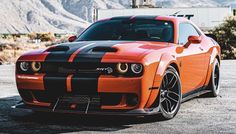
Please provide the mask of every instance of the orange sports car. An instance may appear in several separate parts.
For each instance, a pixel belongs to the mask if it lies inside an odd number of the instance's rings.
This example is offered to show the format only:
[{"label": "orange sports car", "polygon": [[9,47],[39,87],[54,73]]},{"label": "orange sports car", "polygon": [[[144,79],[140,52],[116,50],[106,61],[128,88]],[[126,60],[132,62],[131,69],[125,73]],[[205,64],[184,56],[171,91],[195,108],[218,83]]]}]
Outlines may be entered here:
[{"label": "orange sports car", "polygon": [[16,82],[19,93],[23,100],[12,107],[17,108],[30,109],[34,111],[60,112],[67,113],[90,114],[121,115],[150,115],[159,113],[164,119],[171,119],[176,115],[182,102],[199,95],[206,93],[211,96],[217,96],[219,92],[220,66],[220,47],[214,39],[206,36],[199,28],[190,21],[184,18],[157,16],[124,16],[122,17],[116,17],[98,21],[93,24],[77,37],[73,36],[69,38],[69,43],[65,43],[51,47],[45,50],[38,50],[26,53],[19,58],[16,64]]}]

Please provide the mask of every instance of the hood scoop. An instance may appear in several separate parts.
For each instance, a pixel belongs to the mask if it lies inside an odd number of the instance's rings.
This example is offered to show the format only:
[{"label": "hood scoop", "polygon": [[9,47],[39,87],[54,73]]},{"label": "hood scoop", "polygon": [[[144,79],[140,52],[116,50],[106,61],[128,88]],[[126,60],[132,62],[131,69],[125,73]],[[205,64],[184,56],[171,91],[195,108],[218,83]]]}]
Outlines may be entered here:
[{"label": "hood scoop", "polygon": [[57,47],[52,47],[46,50],[49,52],[53,52],[64,51],[68,51],[70,48],[67,46],[55,46]]},{"label": "hood scoop", "polygon": [[92,50],[92,52],[117,52],[117,49],[115,48],[103,46],[96,46],[98,47],[94,47]]}]

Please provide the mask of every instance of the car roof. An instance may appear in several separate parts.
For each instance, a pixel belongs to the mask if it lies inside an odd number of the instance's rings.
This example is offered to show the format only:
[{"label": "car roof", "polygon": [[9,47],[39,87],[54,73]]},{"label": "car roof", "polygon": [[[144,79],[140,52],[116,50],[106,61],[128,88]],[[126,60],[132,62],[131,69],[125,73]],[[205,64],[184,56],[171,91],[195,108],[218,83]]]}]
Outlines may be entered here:
[{"label": "car roof", "polygon": [[167,20],[176,22],[176,21],[178,22],[189,21],[189,20],[183,17],[167,16],[163,16],[147,15],[138,15],[136,16],[118,16],[107,19],[103,19],[106,20],[122,20],[137,19],[143,19],[158,20]]}]

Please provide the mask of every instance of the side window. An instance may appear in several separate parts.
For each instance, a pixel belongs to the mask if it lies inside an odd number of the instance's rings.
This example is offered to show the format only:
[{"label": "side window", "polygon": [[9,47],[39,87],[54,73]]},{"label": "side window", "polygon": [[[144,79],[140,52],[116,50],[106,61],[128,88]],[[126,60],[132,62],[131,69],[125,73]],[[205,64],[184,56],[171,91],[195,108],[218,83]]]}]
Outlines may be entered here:
[{"label": "side window", "polygon": [[191,36],[199,36],[199,34],[192,24],[188,23],[180,23],[179,28],[179,44],[186,44],[188,40],[188,37]]}]

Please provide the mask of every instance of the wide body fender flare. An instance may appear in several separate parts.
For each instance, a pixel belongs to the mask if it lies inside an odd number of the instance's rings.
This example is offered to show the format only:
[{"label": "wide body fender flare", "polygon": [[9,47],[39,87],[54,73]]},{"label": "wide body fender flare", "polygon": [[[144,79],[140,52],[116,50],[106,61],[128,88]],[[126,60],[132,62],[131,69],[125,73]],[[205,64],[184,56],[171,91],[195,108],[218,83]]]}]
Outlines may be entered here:
[{"label": "wide body fender flare", "polygon": [[147,108],[152,107],[152,106],[155,102],[158,96],[159,92],[159,90],[163,77],[164,74],[169,65],[172,65],[173,64],[177,66],[175,67],[179,72],[178,68],[179,70],[179,65],[177,64],[177,60],[175,56],[168,53],[165,53],[161,55],[160,61],[157,67],[155,75],[153,82],[153,88],[150,93],[149,98],[145,106],[145,108]]},{"label": "wide body fender flare", "polygon": [[206,80],[204,85],[207,86],[209,84],[210,80],[213,67],[213,62],[214,64],[215,59],[218,59],[220,63],[220,48],[216,47],[212,47],[209,51],[210,51],[210,59],[208,64],[208,68]]}]

